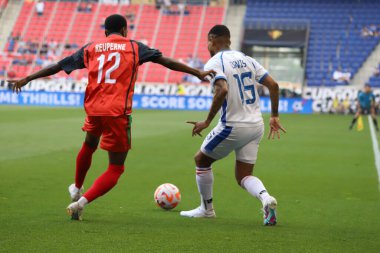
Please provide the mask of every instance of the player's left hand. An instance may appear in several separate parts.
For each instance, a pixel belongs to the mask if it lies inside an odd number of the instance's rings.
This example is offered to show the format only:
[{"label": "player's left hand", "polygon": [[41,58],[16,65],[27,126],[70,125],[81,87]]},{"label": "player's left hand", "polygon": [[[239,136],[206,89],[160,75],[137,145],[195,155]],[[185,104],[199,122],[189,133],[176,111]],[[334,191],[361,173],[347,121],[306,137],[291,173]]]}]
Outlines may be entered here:
[{"label": "player's left hand", "polygon": [[286,130],[281,126],[280,122],[279,117],[271,117],[270,120],[270,131],[268,135],[268,139],[274,139],[277,134],[277,138],[280,139],[280,130],[284,133],[286,133]]},{"label": "player's left hand", "polygon": [[20,91],[21,93],[21,88],[27,84],[28,82],[27,78],[21,78],[23,79],[13,80],[7,80],[8,83],[12,85],[12,90],[18,94]]},{"label": "player's left hand", "polygon": [[209,123],[206,121],[195,122],[193,121],[187,121],[186,123],[195,125],[194,126],[192,132],[192,136],[193,136],[197,135],[202,136],[201,134],[202,130],[208,127],[210,123]]},{"label": "player's left hand", "polygon": [[210,71],[199,71],[199,74],[197,76],[200,80],[205,81],[209,81],[215,77],[216,73],[216,71],[212,70],[208,70]]}]

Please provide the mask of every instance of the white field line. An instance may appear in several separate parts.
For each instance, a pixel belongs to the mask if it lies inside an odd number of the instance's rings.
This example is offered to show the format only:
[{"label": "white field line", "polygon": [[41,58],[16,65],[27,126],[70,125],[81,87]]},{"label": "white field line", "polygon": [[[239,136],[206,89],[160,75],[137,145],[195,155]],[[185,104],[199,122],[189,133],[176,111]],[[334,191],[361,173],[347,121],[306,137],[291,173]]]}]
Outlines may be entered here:
[{"label": "white field line", "polygon": [[377,139],[376,133],[372,120],[371,116],[369,114],[368,118],[369,126],[372,140],[373,148],[375,159],[375,164],[377,171],[378,177],[379,189],[380,191],[380,152]]}]

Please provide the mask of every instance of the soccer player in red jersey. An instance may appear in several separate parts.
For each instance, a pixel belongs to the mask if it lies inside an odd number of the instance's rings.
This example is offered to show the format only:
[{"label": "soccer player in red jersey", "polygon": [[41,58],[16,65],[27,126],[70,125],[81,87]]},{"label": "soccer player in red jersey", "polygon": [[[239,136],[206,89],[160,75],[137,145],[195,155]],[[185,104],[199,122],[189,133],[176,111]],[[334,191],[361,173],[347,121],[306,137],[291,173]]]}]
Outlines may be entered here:
[{"label": "soccer player in red jersey", "polygon": [[[81,219],[84,206],[106,193],[114,187],[124,170],[124,164],[128,151],[131,147],[131,137],[130,133],[131,125],[132,101],[139,65],[149,61],[160,64],[170,69],[191,74],[203,80],[209,75],[213,75],[215,71],[199,71],[168,57],[163,56],[161,52],[136,41],[127,39],[127,22],[123,16],[115,14],[108,17],[105,21],[105,32],[106,38],[88,44],[72,55],[31,75],[19,80],[10,80],[14,91],[20,92],[22,87],[34,79],[53,75],[63,70],[68,74],[77,69],[88,68],[88,84],[85,94],[84,106],[87,115],[83,128],[86,133],[85,141],[77,156],[76,165],[75,183],[68,187],[72,202],[66,209],[73,219]],[[97,148],[101,136],[100,147],[109,153],[109,165],[107,169],[82,196],[83,183],[91,164],[93,154]]]}]

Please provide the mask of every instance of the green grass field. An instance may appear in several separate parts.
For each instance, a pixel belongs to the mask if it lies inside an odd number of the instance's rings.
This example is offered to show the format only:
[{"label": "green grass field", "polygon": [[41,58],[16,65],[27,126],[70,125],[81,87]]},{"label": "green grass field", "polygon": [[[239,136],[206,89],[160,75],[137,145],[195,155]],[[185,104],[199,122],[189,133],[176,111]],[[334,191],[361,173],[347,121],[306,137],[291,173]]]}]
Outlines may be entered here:
[{"label": "green grass field", "polygon": [[[187,120],[196,120],[205,118],[206,112],[135,111],[133,121],[133,149],[130,153],[126,165],[126,170],[115,189],[86,208],[83,222],[71,221],[64,211],[69,202],[67,186],[73,182],[76,155],[84,138],[81,128],[84,117],[83,110],[76,109],[10,107],[0,107],[0,252],[336,252],[380,252],[380,196],[367,118],[364,132],[348,131],[349,117],[325,115],[282,115],[282,122],[289,132],[279,141],[262,140],[255,174],[263,180],[269,191],[279,202],[279,222],[277,227],[263,227],[259,201],[237,186],[234,177],[234,155],[214,165],[215,180],[214,201],[217,215],[217,219],[187,219],[179,216],[179,211],[196,207],[200,203],[194,177],[193,155],[199,148],[203,138],[191,137],[191,126],[183,123]],[[173,211],[163,211],[153,203],[153,193],[156,187],[165,182],[176,184],[182,192],[182,203]],[[85,183],[87,189],[107,166],[107,153],[99,149],[94,157],[93,164]]]}]

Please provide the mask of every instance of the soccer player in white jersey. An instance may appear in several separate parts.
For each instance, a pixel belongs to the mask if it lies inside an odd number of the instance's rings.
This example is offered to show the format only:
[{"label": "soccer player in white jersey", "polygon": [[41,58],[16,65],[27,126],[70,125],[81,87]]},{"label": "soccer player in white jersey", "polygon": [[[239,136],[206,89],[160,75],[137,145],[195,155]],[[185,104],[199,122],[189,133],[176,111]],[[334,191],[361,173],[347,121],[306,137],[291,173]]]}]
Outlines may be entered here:
[{"label": "soccer player in white jersey", "polygon": [[280,130],[287,132],[280,124],[278,111],[279,93],[278,84],[270,77],[265,69],[254,59],[239,52],[230,50],[230,31],[225,25],[216,25],[208,32],[208,49],[212,57],[205,66],[205,70],[214,69],[217,73],[211,81],[214,89],[214,95],[211,107],[206,120],[197,122],[188,121],[195,126],[192,131],[193,136],[200,135],[202,131],[208,127],[219,110],[221,111],[221,117],[219,123],[206,137],[199,152],[195,155],[196,171],[196,180],[201,197],[201,204],[198,208],[188,211],[182,211],[180,215],[188,217],[204,217],[208,218],[215,217],[215,212],[213,206],[213,184],[214,178],[211,166],[213,162],[226,157],[230,152],[235,151],[236,160],[235,175],[238,184],[262,202],[264,214],[264,225],[275,225],[277,221],[276,214],[277,201],[267,191],[260,179],[252,175],[253,169],[256,161],[259,144],[264,132],[264,124],[260,109],[259,96],[256,87],[259,82],[270,90],[271,108],[270,128],[268,139],[280,138]]}]

